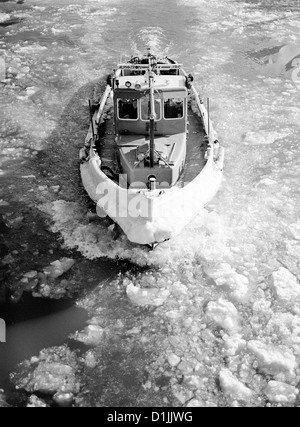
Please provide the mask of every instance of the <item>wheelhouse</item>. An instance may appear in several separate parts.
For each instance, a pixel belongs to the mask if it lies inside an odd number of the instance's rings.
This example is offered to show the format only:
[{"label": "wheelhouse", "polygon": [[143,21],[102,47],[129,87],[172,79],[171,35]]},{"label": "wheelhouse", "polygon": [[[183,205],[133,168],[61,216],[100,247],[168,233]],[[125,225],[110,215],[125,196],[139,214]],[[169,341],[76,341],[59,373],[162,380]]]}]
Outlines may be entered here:
[{"label": "wheelhouse", "polygon": [[[122,133],[145,135],[149,133],[150,110],[149,71],[149,65],[124,64],[126,65],[120,65],[113,82],[114,88],[114,99],[116,134],[124,134]],[[155,117],[155,135],[171,135],[179,133],[186,132],[187,120],[187,101],[188,93],[185,75],[179,74],[180,70],[179,65],[165,64],[162,66],[157,65],[153,83],[154,93]],[[177,74],[164,74],[173,72]]]},{"label": "wheelhouse", "polygon": [[181,176],[184,166],[186,155],[186,145],[188,106],[188,80],[180,64],[174,63],[168,59],[161,60],[149,55],[145,58],[133,58],[127,63],[119,65],[112,80],[115,130],[118,157],[120,169],[127,177],[128,185],[132,188],[150,188],[154,181],[157,188],[169,187],[175,184]]}]

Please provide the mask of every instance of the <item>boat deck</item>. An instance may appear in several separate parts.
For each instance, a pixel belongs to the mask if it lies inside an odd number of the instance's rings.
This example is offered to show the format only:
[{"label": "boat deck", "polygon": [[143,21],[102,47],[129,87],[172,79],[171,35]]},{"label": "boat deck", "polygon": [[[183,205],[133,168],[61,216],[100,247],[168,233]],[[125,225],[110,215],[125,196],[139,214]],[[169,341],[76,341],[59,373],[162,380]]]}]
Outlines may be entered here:
[{"label": "boat deck", "polygon": [[207,147],[207,142],[202,122],[199,116],[199,113],[194,101],[193,100],[189,103],[188,114],[188,123],[189,121],[188,130],[189,132],[187,136],[187,151],[185,167],[184,172],[178,182],[176,186],[182,187],[186,183],[191,182],[200,172],[204,167],[206,162],[205,159],[205,154]]},{"label": "boat deck", "polygon": [[115,143],[114,124],[114,111],[113,102],[111,98],[109,97],[105,106],[103,117],[102,121],[101,121],[99,134],[100,138],[100,142],[98,146],[97,145],[97,150],[102,162],[102,166],[108,167],[117,175],[120,173],[117,158],[117,148]]},{"label": "boat deck", "polygon": [[[175,186],[183,187],[184,183],[191,182],[201,171],[205,165],[205,154],[207,146],[207,142],[201,119],[199,116],[199,112],[193,99],[189,102],[188,113],[188,122],[187,149],[187,154],[184,172]],[[114,127],[114,113],[112,100],[109,98],[105,107],[105,110],[102,121],[100,125],[100,141],[97,147],[98,154],[99,154],[102,161],[102,165],[105,173],[108,167],[117,177],[120,172],[117,156],[117,146],[115,142]],[[111,179],[111,174],[108,175]]]}]

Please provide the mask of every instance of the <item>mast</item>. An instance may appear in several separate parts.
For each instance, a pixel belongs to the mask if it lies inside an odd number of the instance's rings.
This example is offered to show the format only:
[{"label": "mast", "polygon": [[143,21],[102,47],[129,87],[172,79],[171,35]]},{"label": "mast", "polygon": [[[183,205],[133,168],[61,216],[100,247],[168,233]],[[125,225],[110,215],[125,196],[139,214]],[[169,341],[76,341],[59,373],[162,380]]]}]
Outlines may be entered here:
[{"label": "mast", "polygon": [[155,111],[155,106],[154,85],[153,87],[154,81],[154,77],[153,66],[155,66],[155,62],[154,64],[152,60],[151,50],[149,49],[148,48],[149,68],[149,76],[150,98],[150,150],[150,168],[154,168],[154,159],[155,143],[154,139],[155,127],[156,112]]},{"label": "mast", "polygon": [[211,128],[210,117],[210,98],[207,98],[207,106],[208,122],[208,132],[209,144],[211,140],[211,131],[210,126]]},{"label": "mast", "polygon": [[156,116],[155,109],[155,105],[154,92],[153,83],[154,77],[152,72],[151,70],[149,75],[150,95],[150,168],[154,168],[154,153],[155,145],[154,140],[155,122]]},{"label": "mast", "polygon": [[92,107],[91,100],[89,100],[89,107],[91,122],[91,126],[93,138],[93,143],[95,139],[94,121],[93,118],[93,112]]}]

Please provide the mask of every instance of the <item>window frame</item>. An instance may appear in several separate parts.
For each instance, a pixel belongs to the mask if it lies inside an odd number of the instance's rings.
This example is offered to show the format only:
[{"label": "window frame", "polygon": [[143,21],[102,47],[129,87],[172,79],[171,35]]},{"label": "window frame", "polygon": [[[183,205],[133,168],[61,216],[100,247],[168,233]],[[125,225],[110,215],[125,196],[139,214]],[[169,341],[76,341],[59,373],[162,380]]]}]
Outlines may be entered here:
[{"label": "window frame", "polygon": [[[117,98],[117,116],[118,120],[123,121],[127,121],[134,122],[139,121],[140,117],[139,103],[139,99],[135,98]],[[121,100],[124,104],[126,100],[130,100],[131,102],[136,101],[137,103],[137,117],[136,119],[126,118],[121,118],[119,113],[120,113],[119,103]]]},{"label": "window frame", "polygon": [[[170,98],[164,99],[163,112],[163,116],[164,120],[170,121],[171,120],[181,120],[185,118],[185,109],[186,111],[185,103],[186,105],[185,100],[186,99],[185,97],[181,98],[177,97],[179,98]],[[182,101],[183,113],[182,117],[173,117],[169,118],[165,117],[165,101],[168,101],[170,99],[181,99]]]},{"label": "window frame", "polygon": [[[145,97],[141,97],[139,101],[140,107],[140,117],[142,122],[146,123],[150,121],[150,117],[147,119],[143,119],[142,110],[142,99]],[[162,102],[161,98],[155,98],[155,102],[159,101],[160,105],[160,117],[159,119],[155,119],[155,122],[158,122],[162,120],[163,118],[162,106]],[[149,98],[150,100],[150,97]]]}]

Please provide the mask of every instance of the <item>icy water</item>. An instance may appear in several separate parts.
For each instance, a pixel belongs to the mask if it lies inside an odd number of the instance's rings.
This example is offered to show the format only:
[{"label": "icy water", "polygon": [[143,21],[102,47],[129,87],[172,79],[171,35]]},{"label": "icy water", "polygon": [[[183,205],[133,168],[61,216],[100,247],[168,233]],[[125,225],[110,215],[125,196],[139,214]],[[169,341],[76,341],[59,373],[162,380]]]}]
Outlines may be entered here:
[{"label": "icy water", "polygon": [[[263,406],[298,405],[300,337],[300,244],[299,202],[300,44],[299,37],[300,9],[298,1],[288,0],[237,1],[231,0],[149,0],[46,1],[1,2],[0,7],[0,56],[6,65],[6,80],[1,84],[0,111],[0,183],[0,232],[3,238],[0,248],[3,259],[3,280],[15,292],[17,283],[27,271],[41,269],[62,256],[76,258],[77,265],[70,278],[80,306],[88,310],[97,333],[78,338],[93,348],[77,361],[81,367],[77,373],[81,386],[75,405],[118,405]],[[91,214],[93,207],[84,194],[78,172],[78,152],[88,127],[87,98],[93,97],[96,80],[103,81],[122,54],[129,55],[144,52],[146,47],[175,58],[194,74],[196,86],[203,97],[211,97],[213,122],[226,151],[225,175],[221,190],[213,201],[179,237],[158,247],[154,252],[129,244],[124,236],[115,236],[108,222],[95,220]],[[41,341],[35,350],[36,356],[45,344]],[[120,265],[120,260],[126,260],[126,267]]]},{"label": "icy water", "polygon": [[86,311],[82,309],[74,307],[71,301],[60,301],[34,300],[28,296],[21,301],[23,302],[13,306],[4,313],[2,309],[1,315],[5,318],[8,323],[6,338],[7,344],[2,344],[0,355],[0,381],[1,387],[9,388],[8,374],[21,362],[26,358],[30,358],[44,348],[64,343],[70,333],[82,328],[87,320],[88,316]]}]

